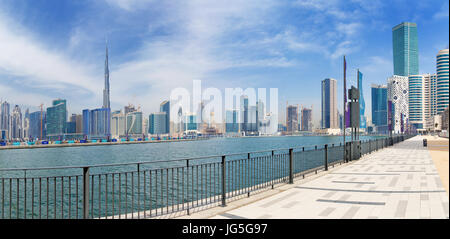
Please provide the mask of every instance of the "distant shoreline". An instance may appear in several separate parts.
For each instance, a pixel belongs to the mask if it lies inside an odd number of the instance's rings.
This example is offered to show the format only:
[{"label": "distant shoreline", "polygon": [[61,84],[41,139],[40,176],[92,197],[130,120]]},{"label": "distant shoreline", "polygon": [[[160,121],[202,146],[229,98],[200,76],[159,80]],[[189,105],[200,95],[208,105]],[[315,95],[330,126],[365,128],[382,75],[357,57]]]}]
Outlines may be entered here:
[{"label": "distant shoreline", "polygon": [[126,141],[110,142],[106,142],[84,143],[75,143],[67,144],[69,143],[61,144],[51,144],[29,145],[16,145],[2,146],[1,145],[0,150],[21,149],[47,148],[68,147],[73,147],[94,146],[119,145],[126,144],[131,144],[152,143],[159,143],[180,142],[188,141],[207,140],[203,138],[198,138],[200,139],[185,139],[165,140],[161,140],[139,141]]}]

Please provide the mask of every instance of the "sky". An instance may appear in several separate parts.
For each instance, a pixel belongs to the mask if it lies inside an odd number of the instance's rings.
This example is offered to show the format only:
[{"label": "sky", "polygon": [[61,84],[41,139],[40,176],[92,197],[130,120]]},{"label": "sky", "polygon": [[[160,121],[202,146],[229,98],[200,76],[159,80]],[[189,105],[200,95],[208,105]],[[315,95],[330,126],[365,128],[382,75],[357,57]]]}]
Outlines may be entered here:
[{"label": "sky", "polygon": [[53,99],[60,98],[67,99],[69,113],[81,113],[82,109],[92,109],[101,107],[104,82],[105,45],[107,40],[109,49],[111,108],[117,110],[130,103],[140,107],[146,115],[159,110],[159,103],[169,98],[171,90],[177,87],[192,89],[192,80],[202,80],[202,88],[215,87],[223,90],[228,87],[278,88],[280,121],[284,121],[286,102],[306,107],[313,107],[313,122],[317,125],[320,119],[321,81],[326,78],[333,78],[338,80],[338,108],[342,110],[343,84],[343,54],[347,60],[347,85],[356,84],[356,73],[358,68],[364,74],[363,87],[367,117],[371,115],[370,84],[386,84],[387,78],[393,74],[392,53],[392,27],[405,21],[418,23],[420,73],[436,73],[436,52],[449,46],[449,0],[416,1],[402,0],[385,1],[341,0],[246,0],[210,1],[206,0],[172,1],[140,0],[0,0],[0,98],[23,108],[30,107],[30,111],[38,110],[38,105],[50,106]]}]

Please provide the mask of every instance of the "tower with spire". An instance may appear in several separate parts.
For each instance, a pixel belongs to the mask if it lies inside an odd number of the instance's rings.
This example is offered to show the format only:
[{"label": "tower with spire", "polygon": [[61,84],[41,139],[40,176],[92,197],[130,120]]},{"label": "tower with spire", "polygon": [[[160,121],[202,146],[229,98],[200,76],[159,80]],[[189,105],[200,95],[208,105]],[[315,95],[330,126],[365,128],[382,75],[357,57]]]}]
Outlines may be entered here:
[{"label": "tower with spire", "polygon": [[105,69],[105,73],[104,78],[105,76],[104,83],[105,83],[103,93],[103,108],[110,108],[110,98],[109,79],[109,75],[108,56],[108,45],[106,42],[106,50]]}]

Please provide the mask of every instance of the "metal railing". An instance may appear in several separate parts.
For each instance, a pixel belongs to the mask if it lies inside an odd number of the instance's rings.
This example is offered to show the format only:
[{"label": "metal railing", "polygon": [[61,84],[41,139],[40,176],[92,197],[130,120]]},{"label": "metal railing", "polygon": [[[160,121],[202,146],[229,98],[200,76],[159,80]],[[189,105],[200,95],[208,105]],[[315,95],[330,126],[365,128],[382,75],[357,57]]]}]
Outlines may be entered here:
[{"label": "metal railing", "polygon": [[349,161],[358,159],[363,155],[402,141],[412,136],[401,136],[363,141],[348,142],[344,148],[343,144],[271,150],[239,154],[161,161],[129,163],[73,167],[36,168],[28,169],[0,169],[1,195],[0,218],[65,219],[94,218],[148,218],[180,212],[191,213],[194,209],[206,206],[225,206],[228,201],[241,196],[249,196],[262,190],[273,188],[280,184],[293,183],[294,179],[332,167]]}]

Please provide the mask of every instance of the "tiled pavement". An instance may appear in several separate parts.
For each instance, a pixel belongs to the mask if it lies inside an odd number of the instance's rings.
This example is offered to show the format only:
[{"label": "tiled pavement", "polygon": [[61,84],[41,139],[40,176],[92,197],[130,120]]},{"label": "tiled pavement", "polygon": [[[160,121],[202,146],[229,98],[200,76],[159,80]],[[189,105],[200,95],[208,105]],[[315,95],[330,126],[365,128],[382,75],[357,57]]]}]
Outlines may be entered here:
[{"label": "tiled pavement", "polygon": [[356,218],[384,218],[391,219],[414,218],[449,218],[449,198],[444,188],[428,150],[422,146],[422,139],[419,135],[406,141],[393,146],[365,156],[352,164],[341,167],[331,172],[306,183],[300,183],[294,187],[278,194],[217,215],[211,218],[219,219],[234,218],[341,218],[347,219]]}]

